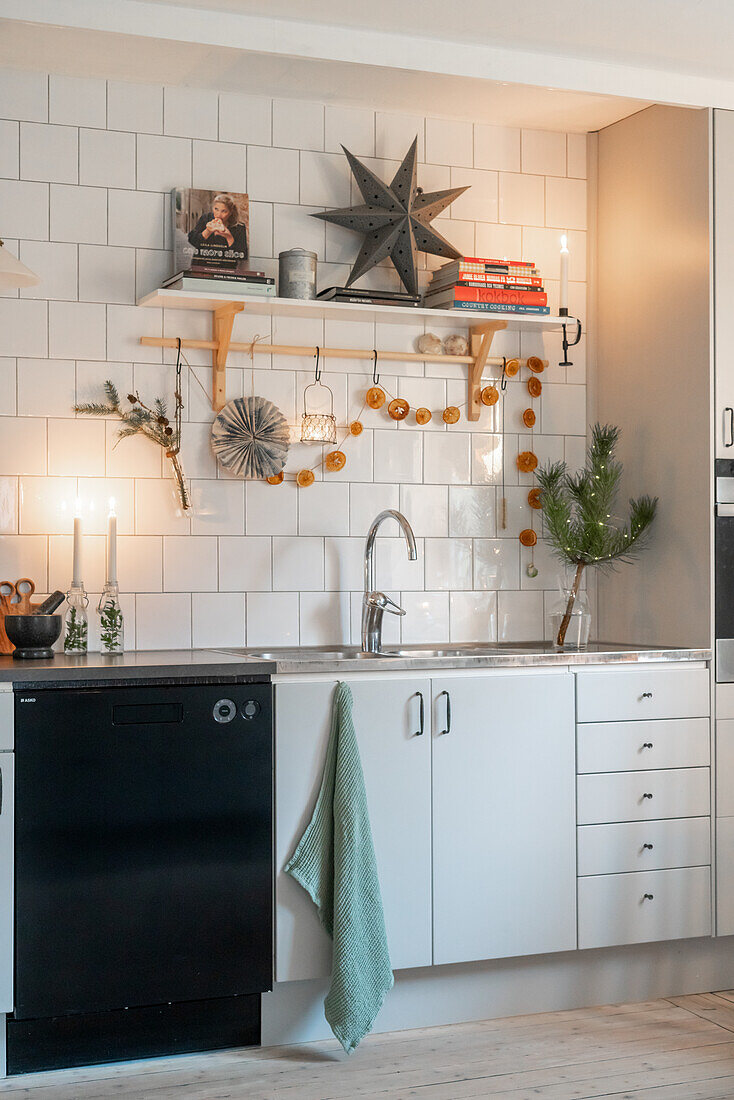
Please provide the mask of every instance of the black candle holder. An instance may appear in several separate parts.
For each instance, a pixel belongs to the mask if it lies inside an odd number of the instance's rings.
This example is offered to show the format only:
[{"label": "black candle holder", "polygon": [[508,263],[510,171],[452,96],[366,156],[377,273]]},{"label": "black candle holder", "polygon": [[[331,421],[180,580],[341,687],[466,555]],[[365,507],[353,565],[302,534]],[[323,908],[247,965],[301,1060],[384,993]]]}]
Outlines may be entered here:
[{"label": "black candle holder", "polygon": [[[560,366],[568,366],[574,364],[568,358],[568,349],[577,345],[580,341],[582,333],[582,328],[581,321],[576,319],[577,330],[575,339],[571,341],[568,340],[566,323],[562,325],[563,338],[562,345],[564,359],[558,362]],[[562,316],[564,311],[560,311]]]}]

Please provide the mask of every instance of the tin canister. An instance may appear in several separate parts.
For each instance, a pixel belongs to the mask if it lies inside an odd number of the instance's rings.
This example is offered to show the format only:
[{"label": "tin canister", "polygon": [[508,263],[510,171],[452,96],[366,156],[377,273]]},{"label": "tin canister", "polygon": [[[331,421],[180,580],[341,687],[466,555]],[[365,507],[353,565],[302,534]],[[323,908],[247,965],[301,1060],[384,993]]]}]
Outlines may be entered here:
[{"label": "tin canister", "polygon": [[279,281],[278,290],[279,296],[298,299],[315,299],[316,291],[317,254],[299,247],[293,249],[279,253]]}]

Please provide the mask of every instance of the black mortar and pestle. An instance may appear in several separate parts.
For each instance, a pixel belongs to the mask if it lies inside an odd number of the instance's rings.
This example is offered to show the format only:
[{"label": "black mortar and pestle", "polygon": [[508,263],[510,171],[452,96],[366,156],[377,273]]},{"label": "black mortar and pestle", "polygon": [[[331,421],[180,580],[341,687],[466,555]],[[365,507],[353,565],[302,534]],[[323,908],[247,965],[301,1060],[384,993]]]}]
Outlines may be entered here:
[{"label": "black mortar and pestle", "polygon": [[53,645],[60,635],[62,627],[62,615],[52,613],[58,608],[65,598],[61,591],[55,591],[29,614],[6,614],[4,620],[7,637],[15,647],[13,657],[17,659],[50,659],[54,657]]}]

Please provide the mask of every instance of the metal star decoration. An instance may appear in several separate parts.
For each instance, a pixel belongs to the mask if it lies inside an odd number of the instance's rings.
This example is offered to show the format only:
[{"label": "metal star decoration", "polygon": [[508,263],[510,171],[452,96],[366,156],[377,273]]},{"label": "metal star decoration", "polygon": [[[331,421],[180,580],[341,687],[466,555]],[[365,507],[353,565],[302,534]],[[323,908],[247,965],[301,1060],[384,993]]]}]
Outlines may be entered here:
[{"label": "metal star decoration", "polygon": [[430,225],[431,221],[446,209],[468,187],[461,187],[426,193],[418,189],[416,180],[417,158],[417,136],[390,185],[386,184],[342,145],[365,204],[315,214],[311,216],[363,233],[363,244],[346,283],[347,288],[368,271],[389,256],[408,292],[414,295],[419,294],[416,264],[416,250],[451,259],[460,258],[462,254]]}]

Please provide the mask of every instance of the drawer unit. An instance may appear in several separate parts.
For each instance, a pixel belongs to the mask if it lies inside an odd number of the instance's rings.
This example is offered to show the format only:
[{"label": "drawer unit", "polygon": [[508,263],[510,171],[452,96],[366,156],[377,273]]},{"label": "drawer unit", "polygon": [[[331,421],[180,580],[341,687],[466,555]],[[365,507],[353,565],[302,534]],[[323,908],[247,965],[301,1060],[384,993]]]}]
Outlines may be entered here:
[{"label": "drawer unit", "polygon": [[582,775],[577,778],[577,823],[581,825],[669,818],[708,816],[710,808],[710,774],[708,768],[693,768],[638,772],[622,772]]},{"label": "drawer unit", "polygon": [[629,872],[706,865],[711,863],[711,840],[710,819],[706,817],[580,826],[577,831],[579,876],[617,874]]},{"label": "drawer unit", "polygon": [[706,767],[710,765],[710,722],[708,717],[670,720],[580,724],[577,729],[577,756],[579,773]]},{"label": "drawer unit", "polygon": [[668,669],[633,670],[577,673],[577,719],[579,723],[703,717],[710,714],[709,693],[709,672],[706,668],[690,669],[677,667]]},{"label": "drawer unit", "polygon": [[585,877],[578,880],[579,948],[584,949],[628,944],[706,936],[711,934],[711,910],[710,869],[706,867],[688,867],[677,869]]}]

